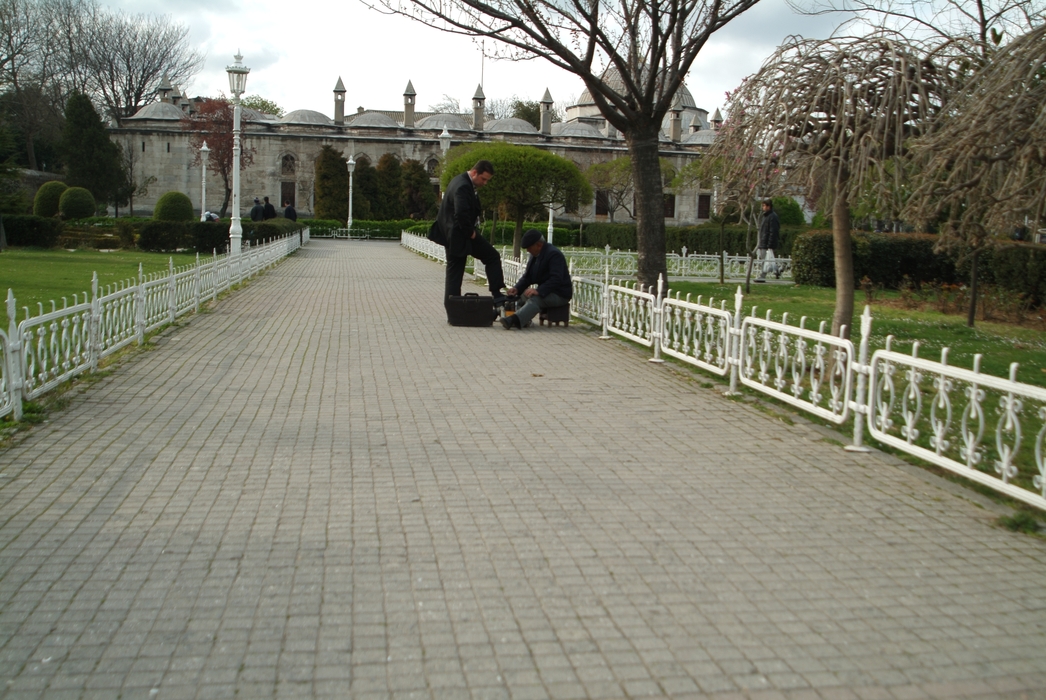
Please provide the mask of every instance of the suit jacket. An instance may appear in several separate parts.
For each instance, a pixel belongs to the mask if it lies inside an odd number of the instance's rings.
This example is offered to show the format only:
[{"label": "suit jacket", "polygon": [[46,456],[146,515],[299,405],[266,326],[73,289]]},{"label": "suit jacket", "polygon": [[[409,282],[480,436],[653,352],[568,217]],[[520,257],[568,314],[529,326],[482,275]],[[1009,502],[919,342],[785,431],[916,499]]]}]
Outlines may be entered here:
[{"label": "suit jacket", "polygon": [[473,233],[477,231],[476,225],[481,212],[481,205],[477,194],[467,171],[452,179],[445,191],[437,218],[440,229],[445,239],[446,254],[450,257],[466,257],[471,249],[470,243]]}]

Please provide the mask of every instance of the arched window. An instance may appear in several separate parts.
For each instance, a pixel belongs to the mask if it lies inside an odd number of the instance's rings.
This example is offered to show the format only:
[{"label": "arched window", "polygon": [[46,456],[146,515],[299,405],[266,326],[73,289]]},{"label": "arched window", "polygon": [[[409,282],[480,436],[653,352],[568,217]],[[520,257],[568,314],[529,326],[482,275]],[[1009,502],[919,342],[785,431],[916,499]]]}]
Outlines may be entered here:
[{"label": "arched window", "polygon": [[293,155],[288,154],[283,156],[281,162],[281,174],[285,176],[292,176],[295,174],[296,162]]},{"label": "arched window", "polygon": [[431,177],[436,176],[438,168],[439,162],[436,158],[430,158],[426,165],[427,174]]}]

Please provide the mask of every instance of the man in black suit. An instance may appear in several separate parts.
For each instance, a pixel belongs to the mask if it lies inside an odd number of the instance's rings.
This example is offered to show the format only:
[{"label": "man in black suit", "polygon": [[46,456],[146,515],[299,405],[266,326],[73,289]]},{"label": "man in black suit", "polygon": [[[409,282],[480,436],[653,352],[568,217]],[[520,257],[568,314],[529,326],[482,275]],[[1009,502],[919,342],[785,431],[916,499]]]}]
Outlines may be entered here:
[{"label": "man in black suit", "polygon": [[481,206],[476,190],[487,184],[494,174],[491,161],[480,160],[468,171],[453,178],[444,193],[437,219],[430,232],[429,238],[445,246],[446,252],[445,302],[452,296],[459,296],[467,258],[470,254],[485,265],[489,288],[497,304],[503,302],[505,297],[502,291],[504,283],[500,254],[481,234],[478,229]]}]

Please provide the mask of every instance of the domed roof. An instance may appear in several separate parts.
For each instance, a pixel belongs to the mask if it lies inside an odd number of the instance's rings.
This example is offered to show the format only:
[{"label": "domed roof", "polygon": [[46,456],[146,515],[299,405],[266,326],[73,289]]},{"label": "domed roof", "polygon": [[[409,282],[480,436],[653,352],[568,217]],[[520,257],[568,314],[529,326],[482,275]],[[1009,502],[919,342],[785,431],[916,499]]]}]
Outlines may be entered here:
[{"label": "domed roof", "polygon": [[254,121],[270,122],[278,120],[276,116],[253,108],[241,106],[242,116],[243,120]]},{"label": "domed roof", "polygon": [[683,143],[687,144],[702,145],[711,145],[715,140],[717,133],[716,131],[709,129],[704,129],[692,133],[688,135],[683,139]]},{"label": "domed roof", "polygon": [[317,111],[304,109],[290,112],[279,119],[279,123],[290,124],[321,125],[330,125],[333,123],[331,119]]},{"label": "domed roof", "polygon": [[567,122],[565,123],[557,123],[552,125],[552,134],[556,136],[563,137],[594,138],[602,138],[603,136],[594,126],[581,122]]},{"label": "domed roof", "polygon": [[[676,94],[674,102],[684,109],[696,109],[697,105],[691,93],[684,83],[680,87]],[[615,68],[609,68],[604,73],[602,78],[607,85],[620,93],[624,93],[624,82],[621,77],[619,71]],[[577,106],[595,105],[595,102],[589,90],[586,88],[578,99]]]},{"label": "domed roof", "polygon": [[153,102],[143,107],[134,115],[130,119],[172,120],[181,120],[187,115],[178,107],[168,102]]},{"label": "domed roof", "polygon": [[509,118],[497,119],[491,121],[484,126],[484,131],[489,132],[514,133],[538,133],[538,130],[529,122],[520,118],[510,117]]},{"label": "domed roof", "polygon": [[416,128],[423,129],[434,129],[441,130],[444,128],[451,130],[466,131],[470,129],[469,125],[459,116],[455,114],[445,113],[439,113],[424,118],[416,124]]},{"label": "domed roof", "polygon": [[390,127],[397,128],[398,124],[386,115],[378,112],[365,112],[356,116],[349,122],[351,126],[362,127]]}]

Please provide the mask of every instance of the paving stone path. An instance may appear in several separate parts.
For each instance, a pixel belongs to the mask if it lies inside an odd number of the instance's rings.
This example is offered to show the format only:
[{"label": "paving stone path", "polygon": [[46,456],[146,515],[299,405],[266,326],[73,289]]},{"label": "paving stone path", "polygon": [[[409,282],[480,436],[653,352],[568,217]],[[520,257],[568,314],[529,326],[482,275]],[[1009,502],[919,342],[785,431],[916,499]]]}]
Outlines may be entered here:
[{"label": "paving stone path", "polygon": [[617,341],[600,341],[590,329],[460,329],[447,326],[440,305],[443,269],[390,243],[317,241],[189,323],[161,334],[157,350],[136,354],[11,448],[0,450],[0,698],[695,698],[791,699],[1046,698],[1046,542],[992,526],[997,513],[977,496],[921,475],[880,454],[847,454],[802,419],[793,425],[727,398]]}]

